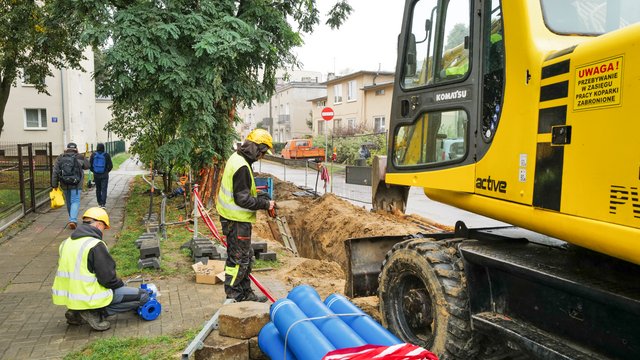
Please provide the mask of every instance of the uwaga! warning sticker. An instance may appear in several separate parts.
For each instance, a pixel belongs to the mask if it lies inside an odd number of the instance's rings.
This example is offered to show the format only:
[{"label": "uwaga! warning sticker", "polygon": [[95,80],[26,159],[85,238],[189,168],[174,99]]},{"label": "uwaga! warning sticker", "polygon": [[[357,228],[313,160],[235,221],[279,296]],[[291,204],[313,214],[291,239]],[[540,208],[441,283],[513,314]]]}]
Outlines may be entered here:
[{"label": "uwaga! warning sticker", "polygon": [[621,56],[576,68],[574,110],[583,110],[592,108],[616,106],[621,104],[621,92],[623,61],[623,57]]}]

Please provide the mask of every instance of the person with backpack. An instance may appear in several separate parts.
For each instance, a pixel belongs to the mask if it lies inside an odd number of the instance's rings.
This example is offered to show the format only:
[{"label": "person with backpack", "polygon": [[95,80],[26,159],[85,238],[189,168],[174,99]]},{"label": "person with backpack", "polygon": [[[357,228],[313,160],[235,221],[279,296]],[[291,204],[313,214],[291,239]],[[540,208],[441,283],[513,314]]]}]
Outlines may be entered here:
[{"label": "person with backpack", "polygon": [[90,165],[88,161],[83,155],[78,153],[77,144],[70,142],[67,146],[65,151],[56,160],[54,165],[51,184],[54,189],[60,186],[64,194],[66,204],[69,217],[66,227],[73,230],[77,228],[77,219],[80,206],[80,200],[83,182],[84,170],[89,169]]},{"label": "person with backpack", "polygon": [[102,143],[98,143],[96,152],[93,153],[90,158],[90,169],[94,176],[94,180],[96,188],[96,196],[99,207],[105,208],[106,203],[109,174],[113,167],[113,164],[110,155],[105,150],[105,145]]}]

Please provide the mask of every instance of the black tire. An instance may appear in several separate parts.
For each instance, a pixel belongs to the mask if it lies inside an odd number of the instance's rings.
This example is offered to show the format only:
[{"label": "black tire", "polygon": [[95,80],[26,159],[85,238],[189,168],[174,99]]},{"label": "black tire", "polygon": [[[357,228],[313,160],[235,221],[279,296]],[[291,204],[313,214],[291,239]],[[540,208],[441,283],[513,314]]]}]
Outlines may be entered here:
[{"label": "black tire", "polygon": [[438,244],[432,239],[411,239],[397,244],[387,253],[379,278],[379,288],[380,308],[382,312],[383,325],[406,342],[421,346],[437,354],[440,359],[474,359],[480,349],[473,336],[471,328],[467,294],[462,262],[455,249]]}]

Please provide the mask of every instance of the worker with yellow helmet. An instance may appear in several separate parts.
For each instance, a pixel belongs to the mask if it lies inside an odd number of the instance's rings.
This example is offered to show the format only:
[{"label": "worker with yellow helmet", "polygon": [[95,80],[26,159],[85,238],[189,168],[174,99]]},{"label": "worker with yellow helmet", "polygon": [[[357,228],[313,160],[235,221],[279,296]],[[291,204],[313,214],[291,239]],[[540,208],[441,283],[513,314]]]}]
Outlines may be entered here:
[{"label": "worker with yellow helmet", "polygon": [[102,241],[103,231],[110,228],[109,216],[105,210],[99,207],[92,207],[84,212],[81,223],[70,236],[59,245],[59,254],[58,267],[52,288],[52,299],[54,304],[66,306],[67,310],[65,314],[68,325],[81,325],[87,323],[95,330],[102,331],[110,329],[110,323],[107,318],[119,312],[134,310],[148,301],[148,293],[144,290],[125,286],[124,282],[116,276],[116,265],[108,250],[106,244]]},{"label": "worker with yellow helmet", "polygon": [[273,149],[271,134],[262,129],[253,129],[238,149],[231,155],[226,163],[217,199],[216,208],[220,217],[223,233],[227,239],[227,257],[225,269],[225,289],[226,297],[238,301],[255,301],[266,302],[266,297],[256,295],[251,288],[250,276],[253,254],[253,250],[251,246],[251,238],[252,224],[256,222],[256,211],[262,209],[272,211],[276,203],[265,193],[258,194],[251,165]]}]

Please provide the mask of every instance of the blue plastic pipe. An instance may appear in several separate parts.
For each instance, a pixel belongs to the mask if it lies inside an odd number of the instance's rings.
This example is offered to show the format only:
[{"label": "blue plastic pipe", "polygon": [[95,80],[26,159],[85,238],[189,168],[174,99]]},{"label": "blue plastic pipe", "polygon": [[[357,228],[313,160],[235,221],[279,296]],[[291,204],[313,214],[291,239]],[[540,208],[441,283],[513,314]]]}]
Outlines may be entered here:
[{"label": "blue plastic pipe", "polygon": [[293,301],[294,303],[298,304],[300,300],[306,299],[308,297],[314,297],[320,300],[321,298],[317,292],[312,286],[308,285],[299,285],[295,287],[288,293],[287,298]]},{"label": "blue plastic pipe", "polygon": [[404,343],[390,332],[342,295],[336,294],[332,294],[326,298],[324,302],[330,310],[337,314],[359,314],[355,316],[344,316],[340,318],[359,335],[368,344],[388,346]]},{"label": "blue plastic pipe", "polygon": [[298,360],[289,349],[285,349],[284,341],[273,322],[268,322],[261,330],[258,335],[258,344],[263,353],[267,355],[272,360],[285,360],[285,350],[286,352],[286,360]]},{"label": "blue plastic pipe", "polygon": [[350,348],[368,344],[351,328],[324,304],[316,291],[313,287],[306,285],[302,285],[295,288],[289,293],[287,297],[296,303],[308,318],[321,318],[313,320],[313,323],[330,342],[337,349]]},{"label": "blue plastic pipe", "polygon": [[335,348],[331,343],[307,317],[299,307],[290,299],[285,298],[277,300],[271,307],[270,312],[271,320],[275,325],[285,344],[298,359],[311,360],[320,360],[330,351],[335,350]]}]

